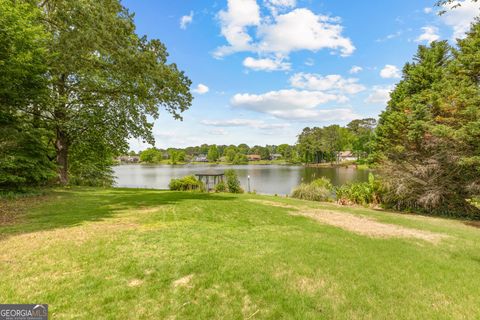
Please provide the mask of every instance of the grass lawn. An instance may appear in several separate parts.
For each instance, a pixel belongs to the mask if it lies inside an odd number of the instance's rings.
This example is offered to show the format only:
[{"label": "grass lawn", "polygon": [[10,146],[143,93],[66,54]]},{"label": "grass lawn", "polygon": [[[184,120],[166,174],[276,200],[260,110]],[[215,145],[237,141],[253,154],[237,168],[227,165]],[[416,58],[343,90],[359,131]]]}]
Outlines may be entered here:
[{"label": "grass lawn", "polygon": [[132,319],[432,319],[480,319],[480,229],[469,226],[460,221],[396,214],[360,208],[349,208],[282,198],[252,195],[208,194],[126,189],[73,189],[55,191],[25,207],[25,213],[0,226],[0,303],[48,303],[51,319]]}]

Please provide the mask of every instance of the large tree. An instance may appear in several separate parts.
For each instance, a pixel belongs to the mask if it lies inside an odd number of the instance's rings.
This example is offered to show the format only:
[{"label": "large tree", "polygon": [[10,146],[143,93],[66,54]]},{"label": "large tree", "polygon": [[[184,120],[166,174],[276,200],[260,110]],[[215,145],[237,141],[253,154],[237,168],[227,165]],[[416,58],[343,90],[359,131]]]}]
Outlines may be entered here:
[{"label": "large tree", "polygon": [[152,119],[159,117],[159,107],[163,107],[176,118],[181,118],[180,113],[188,108],[192,99],[189,89],[191,82],[175,65],[167,63],[167,52],[165,46],[159,41],[137,36],[132,14],[120,4],[119,0],[47,0],[39,2],[46,28],[51,37],[48,47],[48,67],[49,95],[47,99],[37,106],[27,105],[23,106],[23,111],[41,118],[55,133],[54,145],[59,172],[59,179],[62,184],[68,183],[69,154],[71,150],[87,141],[91,141],[111,151],[126,151],[128,138],[137,137],[153,144]]},{"label": "large tree", "polygon": [[377,122],[376,119],[370,118],[363,119],[359,119],[353,120],[347,124],[347,127],[353,135],[352,134],[351,144],[353,153],[360,159],[367,157],[368,155],[372,153],[374,137],[374,131]]},{"label": "large tree", "polygon": [[297,147],[303,161],[303,162],[308,163],[314,162],[316,163],[328,161],[334,162],[338,160],[338,155],[340,151],[349,149],[354,138],[353,133],[348,129],[335,124],[321,128],[317,127],[311,128],[308,127],[304,128],[300,135],[298,136]]},{"label": "large tree", "polygon": [[480,211],[468,201],[479,192],[480,180],[480,94],[479,87],[480,81],[478,65],[480,54],[480,26],[477,22],[473,27],[467,38],[458,42],[459,50],[452,49],[447,42],[434,42],[429,46],[420,46],[413,62],[406,64],[403,70],[403,78],[392,93],[386,110],[381,114],[376,133],[377,137],[376,148],[382,159],[382,173],[388,189],[385,201],[399,209],[414,209],[432,213],[479,217]]},{"label": "large tree", "polygon": [[46,181],[51,178],[54,169],[48,157],[48,131],[41,127],[38,117],[19,112],[19,108],[28,105],[33,108],[45,98],[46,88],[47,54],[46,45],[49,37],[40,21],[41,11],[33,4],[28,2],[9,0],[0,0],[0,187],[18,187],[26,185],[30,186]]},{"label": "large tree", "polygon": [[207,157],[208,161],[215,162],[218,160],[220,155],[219,154],[218,149],[216,145],[211,145],[208,150],[208,152]]}]

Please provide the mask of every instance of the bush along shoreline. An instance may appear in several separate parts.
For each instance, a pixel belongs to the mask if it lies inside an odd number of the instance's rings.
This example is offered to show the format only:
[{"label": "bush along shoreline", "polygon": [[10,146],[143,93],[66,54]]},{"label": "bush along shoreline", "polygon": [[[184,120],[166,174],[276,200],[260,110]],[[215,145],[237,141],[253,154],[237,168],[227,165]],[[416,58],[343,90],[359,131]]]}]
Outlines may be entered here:
[{"label": "bush along shoreline", "polygon": [[[192,191],[203,192],[207,191],[207,187],[203,182],[199,180],[193,175],[189,175],[178,179],[172,179],[169,184],[169,189],[173,191]],[[213,191],[219,193],[223,192],[234,193],[244,193],[239,181],[237,173],[234,170],[230,169],[225,171],[225,181],[220,181],[214,186]]]},{"label": "bush along shoreline", "polygon": [[[372,173],[370,172],[368,182],[364,182],[348,183],[341,186],[333,186],[329,179],[323,177],[315,180],[309,183],[303,183],[296,187],[292,192],[291,197],[305,200],[325,202],[335,202],[341,205],[349,206],[380,207],[386,209],[395,209],[388,200],[389,187],[380,180]],[[434,216],[439,216],[438,214],[433,214],[428,211],[413,207],[401,211]],[[471,220],[480,220],[479,216],[456,216],[445,214],[440,216],[451,217],[464,218]],[[471,204],[480,208],[480,199],[471,199]]]}]

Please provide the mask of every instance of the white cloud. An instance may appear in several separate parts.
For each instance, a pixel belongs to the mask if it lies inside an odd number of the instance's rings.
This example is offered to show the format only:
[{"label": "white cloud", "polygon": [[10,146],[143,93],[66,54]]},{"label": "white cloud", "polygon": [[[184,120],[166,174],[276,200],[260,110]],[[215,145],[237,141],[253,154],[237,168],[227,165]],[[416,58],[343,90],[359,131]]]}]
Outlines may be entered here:
[{"label": "white cloud", "polygon": [[[470,28],[471,23],[473,22],[475,17],[477,17],[480,13],[480,2],[476,2],[469,0],[463,1],[455,1],[451,4],[445,6],[445,13],[440,16],[441,21],[445,24],[453,29],[453,38],[464,38],[466,33]],[[459,5],[457,4],[461,5],[451,10],[452,5],[453,6]]]},{"label": "white cloud", "polygon": [[193,16],[194,14],[192,10],[189,15],[185,15],[180,18],[180,28],[182,29],[186,29],[189,24],[192,23],[193,19]]},{"label": "white cloud", "polygon": [[256,111],[276,110],[295,109],[305,108],[310,109],[322,104],[333,101],[341,102],[345,102],[349,100],[345,96],[328,93],[317,91],[312,91],[289,89],[283,89],[285,90],[272,91],[262,94],[251,94],[247,93],[234,95],[231,101],[232,105],[235,106]]},{"label": "white cloud", "polygon": [[391,65],[387,64],[380,72],[380,76],[383,78],[399,78],[401,77],[401,73],[399,69],[395,65]]},{"label": "white cloud", "polygon": [[372,90],[370,94],[365,100],[365,102],[373,104],[379,104],[386,105],[390,98],[390,92],[395,88],[392,86],[373,86]]},{"label": "white cloud", "polygon": [[299,8],[285,14],[276,16],[274,22],[261,24],[258,29],[258,33],[261,39],[258,45],[259,50],[265,52],[278,52],[286,54],[293,51],[306,50],[316,51],[323,49],[331,49],[339,52],[343,56],[351,55],[355,49],[350,39],[342,36],[343,27],[338,23],[338,19],[316,14],[309,10],[304,8]]},{"label": "white cloud", "polygon": [[208,92],[209,91],[209,87],[205,85],[200,83],[193,91],[194,92],[200,94],[204,94]]},{"label": "white cloud", "polygon": [[289,79],[291,86],[297,88],[310,90],[317,91],[328,91],[341,93],[346,94],[355,94],[365,90],[364,86],[358,83],[358,79],[352,78],[346,78],[346,79],[339,75],[330,75],[324,76],[316,74],[304,73],[296,73]]},{"label": "white cloud", "polygon": [[208,131],[209,134],[214,135],[221,135],[223,136],[228,134],[228,133],[225,129],[221,128],[217,128],[219,129],[216,129]]},{"label": "white cloud", "polygon": [[272,13],[274,15],[278,14],[279,11],[282,11],[286,9],[295,7],[296,5],[296,0],[264,0],[265,5]]},{"label": "white cloud", "polygon": [[352,109],[346,108],[338,108],[334,109],[321,109],[323,110],[316,109],[312,110],[308,109],[284,110],[280,110],[270,113],[278,118],[290,120],[305,121],[316,121],[320,122],[333,121],[350,121],[356,119],[361,118],[361,116],[355,113]]},{"label": "white cloud", "polygon": [[284,59],[278,58],[272,59],[270,58],[256,59],[252,57],[248,57],[244,59],[243,64],[246,67],[252,69],[256,71],[262,70],[267,71],[290,70],[291,64],[282,60]]},{"label": "white cloud", "polygon": [[355,74],[360,72],[364,69],[362,67],[354,65],[354,67],[353,65],[349,71],[350,74]]},{"label": "white cloud", "polygon": [[[214,56],[219,58],[232,53],[246,51],[260,53],[273,53],[287,56],[290,52],[304,50],[317,51],[323,49],[330,49],[344,56],[350,55],[354,52],[355,48],[350,39],[342,35],[343,29],[337,18],[321,15],[317,15],[308,9],[304,8],[299,8],[283,14],[274,14],[270,16],[260,17],[260,8],[255,0],[228,0],[228,11],[220,11],[218,15],[221,27],[221,33],[229,44],[216,49]],[[285,8],[291,7],[295,2],[284,0],[276,0],[267,2],[270,5],[283,3]],[[251,30],[256,37],[251,36],[249,27],[257,30]]]},{"label": "white cloud", "polygon": [[343,108],[338,109],[320,110],[316,107],[329,102],[344,103],[348,101],[347,97],[343,95],[323,92],[321,91],[309,91],[303,90],[289,89],[287,90],[272,91],[261,94],[252,94],[246,93],[234,95],[230,102],[232,106],[271,115],[277,118],[291,120],[305,120],[322,121],[347,120],[355,118],[356,116],[351,109]]},{"label": "white cloud", "polygon": [[390,40],[398,37],[402,35],[403,31],[401,30],[398,31],[394,33],[389,34],[386,36],[382,38],[377,39],[376,42],[384,42],[388,40]]},{"label": "white cloud", "polygon": [[433,8],[429,7],[425,7],[423,10],[425,14],[430,14],[433,10]]},{"label": "white cloud", "polygon": [[249,51],[253,49],[251,36],[247,33],[247,27],[252,26],[256,26],[260,24],[260,9],[256,1],[257,0],[228,0],[228,7],[227,11],[220,11],[218,15],[221,26],[221,32],[229,44],[228,46],[223,46],[217,49],[213,54],[217,57],[222,57],[228,54],[240,51]]},{"label": "white cloud", "polygon": [[316,63],[315,62],[313,59],[309,58],[303,63],[308,66],[312,66]]},{"label": "white cloud", "polygon": [[295,7],[296,5],[296,0],[265,0],[265,2],[266,4],[278,7]]},{"label": "white cloud", "polygon": [[419,37],[414,40],[417,42],[422,42],[427,41],[425,42],[430,43],[439,39],[440,37],[438,34],[438,28],[433,26],[426,26],[421,28],[423,32]]},{"label": "white cloud", "polygon": [[[191,145],[198,145],[205,142],[206,136],[201,136],[193,134],[187,130],[174,129],[167,131],[162,131],[154,130],[155,146],[160,148],[177,147],[185,147]],[[145,144],[141,149],[145,149],[149,145]]]},{"label": "white cloud", "polygon": [[226,120],[202,120],[201,123],[208,126],[223,127],[248,127],[258,129],[282,129],[286,128],[291,125],[287,123],[267,123],[263,120],[247,119],[228,119]]}]

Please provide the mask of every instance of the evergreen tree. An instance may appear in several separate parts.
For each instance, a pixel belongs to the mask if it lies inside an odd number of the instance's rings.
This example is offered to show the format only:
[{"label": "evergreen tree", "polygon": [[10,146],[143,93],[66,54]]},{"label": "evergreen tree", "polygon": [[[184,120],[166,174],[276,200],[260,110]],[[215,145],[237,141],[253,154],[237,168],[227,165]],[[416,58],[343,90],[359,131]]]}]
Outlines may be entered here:
[{"label": "evergreen tree", "polygon": [[386,110],[381,114],[376,133],[376,151],[382,165],[382,175],[387,187],[386,203],[398,209],[411,209],[432,213],[462,216],[480,217],[480,210],[469,203],[469,199],[478,193],[480,172],[479,168],[480,111],[479,107],[480,100],[478,66],[480,49],[479,42],[479,24],[476,23],[466,39],[459,41],[459,50],[453,50],[446,41],[434,42],[429,46],[420,46],[413,62],[406,64],[403,70],[403,78],[392,93]]}]

